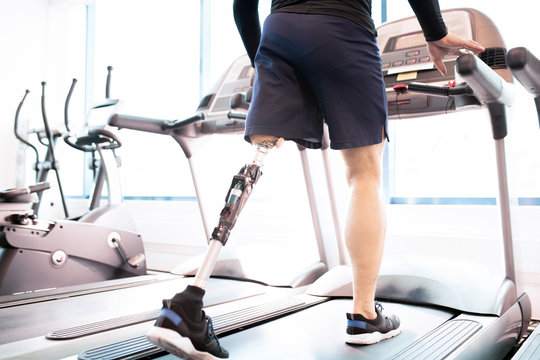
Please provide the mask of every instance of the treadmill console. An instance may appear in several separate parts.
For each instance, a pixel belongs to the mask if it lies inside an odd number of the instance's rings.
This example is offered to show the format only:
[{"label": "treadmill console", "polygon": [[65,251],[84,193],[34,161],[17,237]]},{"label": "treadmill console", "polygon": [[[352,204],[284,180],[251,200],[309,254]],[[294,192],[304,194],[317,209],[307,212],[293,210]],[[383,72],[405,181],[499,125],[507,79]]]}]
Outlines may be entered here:
[{"label": "treadmill console", "polygon": [[[396,85],[412,81],[435,85],[442,85],[461,82],[454,69],[457,56],[448,56],[443,59],[447,69],[447,76],[441,75],[432,62],[427,51],[426,42],[416,17],[411,17],[384,24],[378,28],[378,42],[381,53],[383,73],[387,91],[390,118],[400,118],[415,117],[439,114],[465,106],[480,106],[471,98],[456,99],[455,103],[449,103],[448,99],[419,94],[406,93],[397,95],[392,88]],[[506,52],[503,40],[495,25],[487,16],[477,10],[465,8],[461,9],[444,10],[441,12],[449,32],[464,39],[472,39],[483,45],[487,50],[478,56],[507,81],[511,81],[512,77],[510,73],[506,68],[505,56]]]},{"label": "treadmill console", "polygon": [[243,55],[234,61],[228,69],[211,89],[210,93],[203,97],[196,111],[204,112],[206,118],[217,116],[226,116],[231,109],[230,105],[232,97],[240,93],[246,93],[250,86],[251,80],[254,70],[251,65],[250,59],[247,55]]}]

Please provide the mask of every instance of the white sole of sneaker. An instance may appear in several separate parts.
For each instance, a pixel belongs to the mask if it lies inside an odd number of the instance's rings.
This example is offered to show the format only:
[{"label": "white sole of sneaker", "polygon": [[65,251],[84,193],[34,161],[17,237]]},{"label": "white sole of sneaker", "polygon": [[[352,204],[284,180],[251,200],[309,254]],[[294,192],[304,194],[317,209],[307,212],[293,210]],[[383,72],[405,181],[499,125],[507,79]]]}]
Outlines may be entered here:
[{"label": "white sole of sneaker", "polygon": [[206,352],[201,352],[195,349],[190,339],[186,337],[182,337],[179,333],[169,329],[153,326],[146,334],[147,339],[153,344],[162,349],[184,360],[223,360]]},{"label": "white sole of sneaker", "polygon": [[400,329],[398,328],[383,334],[383,333],[378,332],[363,334],[354,335],[346,334],[345,342],[349,344],[361,345],[365,345],[374,344],[386,339],[392,338],[400,333]]}]

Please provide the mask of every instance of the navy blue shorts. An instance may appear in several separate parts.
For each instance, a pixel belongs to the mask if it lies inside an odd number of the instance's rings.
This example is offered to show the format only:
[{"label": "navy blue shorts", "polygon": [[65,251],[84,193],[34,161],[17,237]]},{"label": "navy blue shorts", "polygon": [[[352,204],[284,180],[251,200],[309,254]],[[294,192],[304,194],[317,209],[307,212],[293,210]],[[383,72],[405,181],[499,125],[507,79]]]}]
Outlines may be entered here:
[{"label": "navy blue shorts", "polygon": [[387,101],[378,46],[375,37],[362,27],[347,19],[336,16],[286,13],[272,13],[265,21],[260,45],[255,60],[256,74],[251,105],[248,114],[245,135],[247,142],[250,134],[270,135],[292,140],[307,148],[320,148],[322,143],[324,121],[328,124],[331,148],[343,149],[379,144],[387,129]]}]

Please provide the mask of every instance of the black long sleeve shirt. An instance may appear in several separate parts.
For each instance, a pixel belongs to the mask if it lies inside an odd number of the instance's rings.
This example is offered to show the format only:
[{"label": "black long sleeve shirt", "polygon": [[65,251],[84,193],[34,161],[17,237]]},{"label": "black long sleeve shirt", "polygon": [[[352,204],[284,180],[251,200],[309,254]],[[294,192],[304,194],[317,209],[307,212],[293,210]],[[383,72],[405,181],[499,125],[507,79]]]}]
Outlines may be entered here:
[{"label": "black long sleeve shirt", "polygon": [[[272,0],[271,12],[282,12],[316,14],[340,16],[348,19],[358,24],[376,36],[376,29],[371,16],[371,0]],[[233,7],[234,18],[245,47],[253,64],[255,55],[260,41],[261,31],[258,13],[258,0],[234,0]],[[441,39],[448,33],[441,15],[438,0],[408,0],[420,24],[427,42]]]}]

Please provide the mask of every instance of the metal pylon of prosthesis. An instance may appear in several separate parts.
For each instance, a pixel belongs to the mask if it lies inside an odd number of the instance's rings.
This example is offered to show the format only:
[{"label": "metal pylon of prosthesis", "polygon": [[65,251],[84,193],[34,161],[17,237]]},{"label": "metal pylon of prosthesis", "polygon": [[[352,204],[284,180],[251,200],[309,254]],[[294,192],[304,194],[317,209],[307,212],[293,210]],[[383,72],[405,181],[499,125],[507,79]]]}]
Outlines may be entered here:
[{"label": "metal pylon of prosthesis", "polygon": [[272,141],[266,140],[261,143],[257,144],[254,158],[252,162],[242,167],[237,175],[234,176],[232,182],[225,199],[225,204],[220,214],[219,224],[213,230],[207,252],[202,264],[197,272],[193,285],[198,287],[204,289],[208,280],[212,273],[218,258],[221,249],[226,243],[233,227],[255,184],[262,174],[261,168],[264,160],[269,150],[276,146],[278,140]]}]

